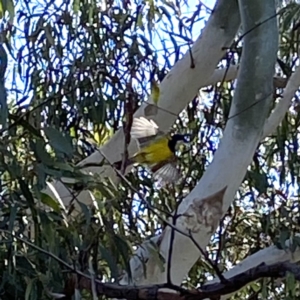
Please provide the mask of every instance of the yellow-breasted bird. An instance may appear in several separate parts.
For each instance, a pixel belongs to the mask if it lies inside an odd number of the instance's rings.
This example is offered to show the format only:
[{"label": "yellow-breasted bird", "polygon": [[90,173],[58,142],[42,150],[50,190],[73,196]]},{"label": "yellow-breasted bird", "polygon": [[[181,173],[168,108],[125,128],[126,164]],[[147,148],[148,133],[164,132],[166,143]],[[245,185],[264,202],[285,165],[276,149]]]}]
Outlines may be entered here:
[{"label": "yellow-breasted bird", "polygon": [[[176,167],[177,163],[177,158],[175,153],[178,148],[178,145],[182,143],[188,143],[188,135],[183,135],[177,134],[171,135],[167,132],[160,131],[158,126],[153,120],[149,120],[143,117],[133,118],[133,123],[131,129],[131,138],[136,139],[138,143],[139,149],[135,154],[126,161],[126,167],[136,163],[148,166],[154,175],[154,179],[160,181],[161,184],[171,183],[179,179],[179,173]],[[113,164],[118,168],[120,168],[122,161],[120,161]]]}]

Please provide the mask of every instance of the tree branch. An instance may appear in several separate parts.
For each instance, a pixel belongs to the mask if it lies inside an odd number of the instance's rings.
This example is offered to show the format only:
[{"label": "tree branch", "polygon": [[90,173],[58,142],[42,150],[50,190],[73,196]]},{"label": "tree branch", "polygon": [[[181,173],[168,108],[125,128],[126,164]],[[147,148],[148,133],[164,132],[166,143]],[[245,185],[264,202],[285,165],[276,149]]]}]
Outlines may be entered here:
[{"label": "tree branch", "polygon": [[[208,298],[213,299],[237,291],[249,283],[262,278],[282,278],[286,276],[288,271],[289,272],[294,275],[296,280],[300,281],[300,267],[295,264],[288,262],[281,262],[271,265],[267,265],[263,263],[238,275],[234,276],[223,283],[215,283],[206,285],[196,290],[187,290],[179,287],[166,284],[158,284],[150,286],[123,286],[115,284],[103,283],[98,280],[95,280],[96,291],[98,296],[105,296],[110,298],[138,300],[178,300],[199,300]],[[82,277],[78,282],[78,288],[91,291],[92,287],[90,278]],[[75,276],[72,281],[70,281],[69,285],[76,283]],[[166,289],[172,290],[172,292],[167,292]]]},{"label": "tree branch", "polygon": [[[274,245],[259,251],[246,258],[238,264],[234,266],[231,270],[223,273],[225,278],[231,278],[237,276],[244,273],[250,269],[252,269],[262,264],[271,265],[288,261],[291,263],[295,263],[300,261],[300,249],[298,246],[293,253],[290,249],[292,248],[292,240],[287,240],[285,244],[285,249],[280,249]],[[231,294],[226,294],[220,299],[225,300],[231,297]],[[208,284],[216,283],[221,282],[217,277]]]},{"label": "tree branch", "polygon": [[291,104],[291,102],[296,92],[299,88],[300,84],[300,67],[298,66],[295,71],[287,82],[286,89],[284,90],[283,97],[280,101],[275,107],[275,108],[267,120],[264,127],[263,134],[263,138],[264,138],[271,134],[275,130],[282,120],[283,119]]},{"label": "tree branch", "polygon": [[[249,257],[238,266],[225,273],[226,281],[209,283],[196,290],[188,290],[175,285],[166,283],[143,286],[124,286],[114,283],[104,283],[94,277],[75,269],[70,265],[53,254],[18,236],[6,230],[1,229],[0,232],[9,235],[32,248],[50,257],[72,272],[73,276],[66,282],[65,291],[69,296],[72,296],[76,288],[89,290],[94,295],[103,296],[120,299],[152,300],[161,299],[195,300],[223,296],[237,291],[249,283],[258,279],[266,277],[277,278],[285,277],[287,272],[293,273],[296,280],[300,281],[300,267],[293,263],[282,260],[288,259],[292,261],[298,261],[300,258],[300,251],[299,246],[293,254],[288,248],[281,250],[273,246],[258,252]],[[248,260],[257,265],[249,268]],[[286,246],[289,247],[290,241],[286,241]],[[279,262],[273,264],[274,260]],[[269,263],[261,262],[263,260]]]}]

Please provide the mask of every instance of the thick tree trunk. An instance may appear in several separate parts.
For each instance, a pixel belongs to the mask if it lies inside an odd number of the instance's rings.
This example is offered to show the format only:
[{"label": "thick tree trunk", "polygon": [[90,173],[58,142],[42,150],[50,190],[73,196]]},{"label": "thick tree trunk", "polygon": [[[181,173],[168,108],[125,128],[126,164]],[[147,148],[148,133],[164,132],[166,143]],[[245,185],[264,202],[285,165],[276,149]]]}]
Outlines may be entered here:
[{"label": "thick tree trunk", "polygon": [[[275,5],[273,0],[262,1],[258,0],[246,1],[239,1],[244,32],[250,32],[244,36],[244,48],[238,76],[238,82],[233,101],[228,122],[219,147],[212,162],[199,183],[179,207],[178,214],[183,216],[177,219],[176,227],[185,232],[193,235],[194,241],[178,232],[172,233],[173,229],[166,227],[160,245],[160,250],[166,262],[170,262],[172,283],[179,285],[200,255],[199,247],[205,249],[216,226],[221,218],[233,201],[235,194],[243,179],[261,138],[273,94],[273,78],[277,53],[278,35],[276,19],[272,18],[259,27],[255,25],[275,15]],[[155,260],[150,258],[147,264],[147,278],[139,280],[138,284],[149,284],[167,282],[167,266],[163,273],[160,267],[156,264]],[[171,258],[169,257],[171,244],[173,245]],[[225,195],[219,193],[226,187]]]}]

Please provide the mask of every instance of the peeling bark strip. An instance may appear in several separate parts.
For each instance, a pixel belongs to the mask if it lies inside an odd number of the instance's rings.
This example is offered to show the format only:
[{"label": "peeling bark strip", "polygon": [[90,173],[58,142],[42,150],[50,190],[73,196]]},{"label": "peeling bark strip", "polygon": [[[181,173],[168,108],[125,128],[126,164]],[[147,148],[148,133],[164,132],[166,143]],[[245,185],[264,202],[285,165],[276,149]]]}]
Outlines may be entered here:
[{"label": "peeling bark strip", "polygon": [[[206,285],[199,289],[187,290],[180,287],[168,284],[160,284],[149,286],[142,286],[138,287],[134,286],[122,286],[117,284],[103,283],[96,279],[94,280],[97,296],[105,296],[111,298],[137,300],[199,300],[208,298],[212,299],[237,291],[247,284],[261,278],[281,278],[286,276],[288,271],[289,272],[294,275],[296,280],[300,281],[300,267],[295,264],[287,262],[283,262],[271,265],[262,264],[243,273],[237,275],[231,278],[227,279],[226,283],[217,283]],[[87,277],[83,277],[76,279],[78,275],[74,275],[66,284],[66,285],[68,296],[72,296],[72,290],[74,294],[75,287],[81,290],[84,289],[91,291],[91,278]],[[172,292],[167,292],[166,289],[172,290]]]},{"label": "peeling bark strip", "polygon": [[223,203],[223,198],[226,191],[227,187],[226,187],[212,195],[205,198],[199,199],[194,199],[188,208],[186,212],[181,215],[187,218],[185,222],[187,229],[193,233],[198,233],[203,227],[210,228],[211,232],[212,232],[216,229],[223,214],[223,209],[222,211]]}]

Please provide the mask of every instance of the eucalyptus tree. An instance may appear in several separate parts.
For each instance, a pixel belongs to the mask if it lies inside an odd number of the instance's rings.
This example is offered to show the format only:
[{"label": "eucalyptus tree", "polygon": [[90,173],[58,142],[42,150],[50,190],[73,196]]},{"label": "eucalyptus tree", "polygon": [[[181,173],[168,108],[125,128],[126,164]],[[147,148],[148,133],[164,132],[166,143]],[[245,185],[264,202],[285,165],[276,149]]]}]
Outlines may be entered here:
[{"label": "eucalyptus tree", "polygon": [[[61,2],[2,1],[2,44],[0,49],[1,129],[1,271],[1,299],[71,298],[95,299],[99,296],[143,299],[185,297],[201,299],[216,297],[244,299],[257,297],[279,299],[288,297],[297,299],[299,271],[295,262],[299,261],[298,213],[298,92],[300,73],[298,66],[299,6],[296,2],[272,1],[220,0],[211,8],[201,2],[194,5],[181,1],[74,1]],[[136,144],[130,140],[130,122],[134,116],[144,116],[155,121],[163,131],[169,129],[190,134],[192,138],[189,148],[180,155],[181,180],[175,185],[159,188],[146,168],[138,166],[120,173],[115,170],[113,163],[136,151]]]}]

